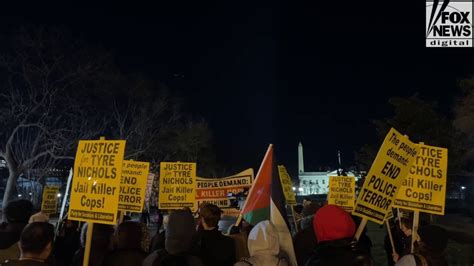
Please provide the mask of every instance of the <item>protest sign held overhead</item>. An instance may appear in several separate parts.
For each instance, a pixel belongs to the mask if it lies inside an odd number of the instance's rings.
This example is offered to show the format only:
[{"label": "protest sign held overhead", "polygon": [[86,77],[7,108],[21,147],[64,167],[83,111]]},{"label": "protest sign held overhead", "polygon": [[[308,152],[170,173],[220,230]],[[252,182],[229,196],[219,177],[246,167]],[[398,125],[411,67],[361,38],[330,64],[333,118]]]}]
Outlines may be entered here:
[{"label": "protest sign held overhead", "polygon": [[55,186],[45,186],[43,190],[43,196],[42,200],[41,211],[48,214],[53,214],[57,213],[58,200],[58,196],[57,195],[59,191],[59,187]]},{"label": "protest sign held overhead", "polygon": [[349,212],[353,212],[355,201],[355,177],[349,176],[330,176],[329,181],[328,204],[340,206],[340,207]]},{"label": "protest sign held overhead", "polygon": [[295,194],[292,188],[293,188],[291,178],[288,173],[286,169],[283,165],[279,165],[278,168],[279,175],[282,186],[283,191],[286,201],[287,204],[292,205],[296,205],[296,201]]},{"label": "protest sign held overhead", "polygon": [[160,177],[159,182],[160,186],[159,197],[159,209],[180,209],[186,207],[196,210],[197,206],[195,198],[196,194],[196,163],[170,162],[160,162]]},{"label": "protest sign held overhead", "polygon": [[238,216],[239,210],[234,206],[232,206],[232,200],[238,200],[238,194],[243,192],[251,187],[253,180],[253,169],[250,168],[234,175],[222,178],[207,178],[197,177],[196,201],[199,207],[203,203],[209,203],[214,204],[221,208],[226,216]]},{"label": "protest sign held overhead", "polygon": [[401,184],[407,176],[410,168],[414,161],[418,153],[418,147],[407,138],[392,128],[388,133],[378,152],[378,153],[367,175],[363,186],[359,194],[353,213],[354,215],[366,218],[380,224],[384,222],[385,217],[396,197]]},{"label": "protest sign held overhead", "polygon": [[444,148],[418,144],[419,152],[413,165],[410,169],[408,176],[403,183],[397,195],[394,205],[401,208],[411,210],[436,214],[444,215],[447,175],[447,164],[448,150]]},{"label": "protest sign held overhead", "polygon": [[115,224],[118,208],[119,193],[125,145],[125,140],[81,140],[79,142],[74,165],[74,172],[71,191],[71,198],[68,219],[75,220],[106,224]]},{"label": "protest sign held overhead", "polygon": [[118,208],[123,211],[138,212],[142,212],[144,206],[145,194],[147,186],[148,177],[149,169],[149,162],[143,162],[124,160],[123,164],[121,181],[119,199],[119,204]]}]

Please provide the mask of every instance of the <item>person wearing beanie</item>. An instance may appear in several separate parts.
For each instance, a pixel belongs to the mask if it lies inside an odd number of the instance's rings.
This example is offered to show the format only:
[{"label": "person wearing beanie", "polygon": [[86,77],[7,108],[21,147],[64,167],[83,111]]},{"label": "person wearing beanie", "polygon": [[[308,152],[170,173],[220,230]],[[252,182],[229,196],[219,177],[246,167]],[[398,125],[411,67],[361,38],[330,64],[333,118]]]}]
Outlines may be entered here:
[{"label": "person wearing beanie", "polygon": [[[418,229],[418,238],[415,243],[415,253],[404,256],[396,262],[395,266],[414,266],[418,265],[439,266],[447,266],[448,264],[445,258],[445,250],[447,246],[448,242],[448,236],[447,232],[444,228],[434,225],[425,225]],[[394,258],[395,260],[398,258]]]},{"label": "person wearing beanie", "polygon": [[313,219],[313,227],[317,241],[317,245],[313,254],[307,261],[305,265],[310,266],[329,266],[344,265],[348,266],[365,265],[372,265],[371,258],[363,249],[359,248],[356,241],[353,241],[356,228],[354,221],[350,215],[341,208],[335,205],[326,205],[317,211]]},{"label": "person wearing beanie", "polygon": [[20,255],[20,250],[17,243],[20,239],[20,236],[22,231],[28,223],[30,217],[33,211],[33,206],[31,202],[27,200],[15,200],[9,202],[7,206],[5,207],[3,212],[4,218],[4,222],[0,224],[0,262],[9,259],[18,259]]}]

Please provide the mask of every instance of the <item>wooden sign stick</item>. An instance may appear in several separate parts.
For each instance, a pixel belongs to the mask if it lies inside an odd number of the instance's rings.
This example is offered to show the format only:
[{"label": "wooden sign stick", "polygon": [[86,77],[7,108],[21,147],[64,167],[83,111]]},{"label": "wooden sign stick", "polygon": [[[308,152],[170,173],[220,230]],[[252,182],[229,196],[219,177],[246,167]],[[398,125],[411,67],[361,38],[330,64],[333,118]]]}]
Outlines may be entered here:
[{"label": "wooden sign stick", "polygon": [[358,241],[368,221],[368,219],[364,217],[361,222],[358,228],[354,237],[357,241]]}]

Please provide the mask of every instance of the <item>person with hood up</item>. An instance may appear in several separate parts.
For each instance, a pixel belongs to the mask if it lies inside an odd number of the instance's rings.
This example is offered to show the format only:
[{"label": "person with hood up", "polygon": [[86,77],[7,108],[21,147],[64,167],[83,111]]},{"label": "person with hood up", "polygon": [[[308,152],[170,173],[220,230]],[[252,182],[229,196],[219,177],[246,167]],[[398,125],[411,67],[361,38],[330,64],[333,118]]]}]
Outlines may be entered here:
[{"label": "person with hood up", "polygon": [[203,265],[201,261],[198,257],[192,255],[191,251],[193,247],[193,238],[195,227],[194,216],[193,218],[192,213],[186,210],[178,210],[170,213],[168,217],[168,224],[165,233],[165,248],[163,249],[157,250],[150,254],[143,262],[142,266],[201,266]]},{"label": "person with hood up", "polygon": [[270,221],[266,220],[259,223],[252,228],[248,237],[248,248],[250,256],[249,258],[246,258],[235,264],[235,266],[246,266],[250,265],[259,266],[288,266],[289,264],[288,259],[280,256],[280,249],[278,233],[274,225]]},{"label": "person with hood up", "polygon": [[[446,230],[438,226],[432,225],[426,225],[418,228],[418,235],[419,237],[415,243],[415,253],[404,256],[396,262],[395,266],[415,266],[419,265],[428,266],[447,266],[448,264],[445,258],[445,252],[448,242],[448,234]],[[394,257],[394,261],[398,259],[397,257]]]},{"label": "person with hood up", "polygon": [[17,243],[20,239],[20,236],[22,231],[28,223],[30,217],[33,211],[33,206],[31,202],[27,200],[17,200],[13,201],[10,201],[4,209],[4,219],[7,222],[0,224],[0,262],[9,259],[18,259],[20,255],[20,250]]},{"label": "person with hood up", "polygon": [[341,208],[335,205],[326,205],[318,210],[313,219],[313,226],[317,241],[317,245],[313,254],[306,263],[307,266],[336,266],[343,265],[347,266],[372,265],[370,257],[358,247],[357,242],[353,240],[356,229],[354,221],[348,213]]}]

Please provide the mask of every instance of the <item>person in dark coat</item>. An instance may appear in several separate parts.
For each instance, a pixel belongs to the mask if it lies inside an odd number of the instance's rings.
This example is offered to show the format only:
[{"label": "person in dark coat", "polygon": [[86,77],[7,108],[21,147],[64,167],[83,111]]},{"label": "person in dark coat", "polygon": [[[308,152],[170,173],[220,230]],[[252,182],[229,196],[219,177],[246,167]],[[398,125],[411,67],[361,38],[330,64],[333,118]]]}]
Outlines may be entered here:
[{"label": "person in dark coat", "polygon": [[326,205],[318,210],[313,220],[313,226],[318,244],[313,254],[308,260],[305,265],[310,266],[338,266],[342,265],[349,266],[357,266],[362,265],[371,266],[372,262],[369,255],[363,252],[365,250],[358,247],[357,242],[353,241],[356,226],[353,220],[349,214],[341,208],[335,205]]},{"label": "person in dark coat", "polygon": [[418,234],[419,238],[415,243],[415,253],[404,256],[396,262],[395,266],[414,266],[418,265],[441,266],[449,266],[445,258],[445,252],[447,247],[448,241],[448,235],[447,231],[443,228],[438,226],[432,225],[421,226],[418,230]]},{"label": "person in dark coat", "polygon": [[200,209],[199,216],[201,227],[198,231],[196,239],[198,247],[198,253],[205,266],[221,266],[232,265],[236,262],[235,255],[235,245],[233,239],[223,235],[218,229],[218,223],[222,214],[222,210],[214,204],[203,204]]},{"label": "person in dark coat", "polygon": [[147,256],[147,253],[142,250],[141,244],[142,232],[141,225],[136,222],[128,221],[120,224],[117,229],[117,241],[115,250],[108,254],[105,259],[104,266],[120,266],[137,265],[141,265],[143,261]]},{"label": "person in dark coat", "polygon": [[157,225],[157,230],[155,234],[152,238],[150,242],[149,252],[151,253],[152,252],[156,250],[164,249],[165,245],[165,232],[167,224],[167,216],[163,216],[162,212],[159,209],[157,214],[158,218]]},{"label": "person in dark coat", "polygon": [[156,250],[146,257],[141,266],[203,266],[202,262],[199,257],[192,255],[191,252],[193,245],[193,238],[195,227],[195,222],[191,212],[184,210],[178,210],[170,213],[168,217],[168,225],[165,234],[165,249]]},{"label": "person in dark coat", "polygon": [[[413,223],[411,218],[401,218],[400,223],[396,222],[391,225],[391,231],[394,243],[395,254],[393,254],[393,250],[388,235],[386,235],[384,242],[384,247],[386,252],[387,258],[387,266],[394,266],[395,264],[394,260],[394,256],[398,257],[402,257],[411,253],[411,230]],[[399,225],[399,224],[401,224],[401,229]]]},{"label": "person in dark coat", "polygon": [[17,243],[20,239],[20,236],[22,231],[28,223],[30,217],[33,212],[33,206],[31,202],[27,200],[17,200],[13,201],[10,201],[4,209],[3,213],[5,222],[0,224],[0,262],[9,259],[15,259],[19,258],[20,252]]},{"label": "person in dark coat", "polygon": [[313,221],[314,215],[313,215],[302,218],[300,224],[301,229],[297,232],[293,238],[293,244],[298,265],[304,265],[316,247],[317,241],[314,230],[312,225]]},{"label": "person in dark coat", "polygon": [[52,251],[52,244],[54,236],[54,228],[51,224],[42,222],[33,222],[25,227],[21,234],[19,248],[20,246],[20,258],[17,260],[8,260],[3,263],[0,263],[0,266],[49,266],[46,262]]},{"label": "person in dark coat", "polygon": [[235,257],[237,261],[239,261],[244,258],[250,257],[249,251],[248,248],[248,236],[253,226],[243,219],[242,220],[239,225],[239,226],[232,225],[228,230],[228,237],[232,238],[234,240],[235,250]]},{"label": "person in dark coat", "polygon": [[67,266],[71,265],[74,255],[80,246],[80,233],[78,230],[79,225],[77,221],[65,219],[61,224],[61,226],[55,241],[54,255],[55,255],[57,266]]},{"label": "person in dark coat", "polygon": [[[106,255],[107,255],[110,250],[112,241],[112,237],[114,230],[111,225],[99,224],[94,224],[93,229],[91,247],[89,262],[89,266],[102,266]],[[82,266],[83,264],[84,251],[86,243],[86,239],[88,227],[86,222],[82,228],[80,240],[81,244],[81,248],[76,252],[72,261],[72,266]]]}]

